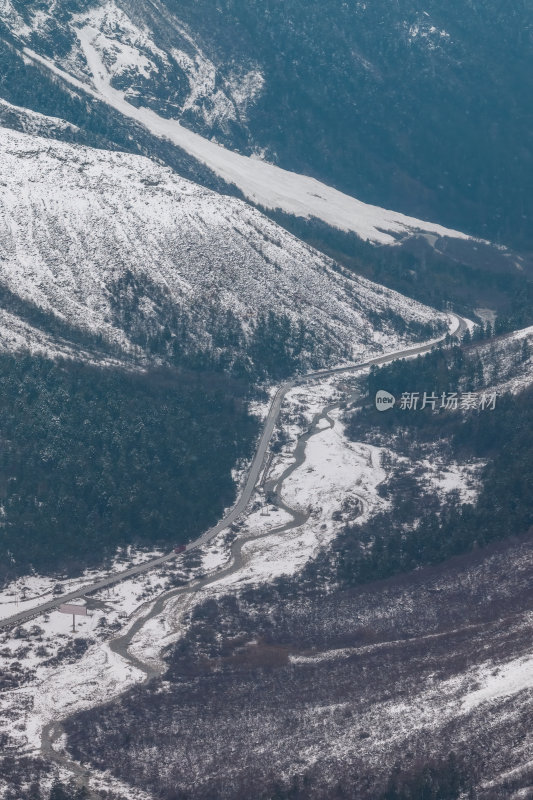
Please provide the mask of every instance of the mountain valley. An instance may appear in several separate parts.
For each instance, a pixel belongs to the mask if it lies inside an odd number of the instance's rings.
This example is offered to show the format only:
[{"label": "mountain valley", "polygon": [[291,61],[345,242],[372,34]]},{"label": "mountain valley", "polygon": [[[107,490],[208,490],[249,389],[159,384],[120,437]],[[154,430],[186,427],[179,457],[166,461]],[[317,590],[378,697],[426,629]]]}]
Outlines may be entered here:
[{"label": "mountain valley", "polygon": [[0,800],[526,800],[533,797],[531,602],[533,511],[533,227],[532,12],[526,0],[428,1],[423,8],[408,0],[283,0],[0,0]]}]

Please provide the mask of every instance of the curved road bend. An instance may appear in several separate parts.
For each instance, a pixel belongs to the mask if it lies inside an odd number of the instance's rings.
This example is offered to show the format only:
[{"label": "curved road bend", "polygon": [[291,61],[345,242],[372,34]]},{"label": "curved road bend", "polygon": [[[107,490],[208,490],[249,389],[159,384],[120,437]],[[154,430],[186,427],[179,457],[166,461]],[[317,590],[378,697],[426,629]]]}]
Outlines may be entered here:
[{"label": "curved road bend", "polygon": [[[282,496],[283,485],[286,479],[305,462],[306,447],[309,439],[324,430],[321,423],[326,422],[331,429],[335,424],[329,413],[339,406],[339,400],[326,406],[314,415],[306,432],[299,437],[289,465],[283,471],[279,477],[265,480],[265,493],[273,493],[273,503],[291,516],[290,520],[258,534],[234,539],[230,546],[229,561],[224,568],[216,570],[184,586],[164,592],[155,601],[149,601],[144,605],[148,612],[138,617],[125,633],[108,642],[109,649],[144,674],[144,683],[161,676],[165,669],[164,663],[145,662],[130,652],[130,646],[137,633],[152,619],[160,615],[171,600],[179,596],[193,596],[207,586],[239,571],[245,564],[247,560],[242,551],[245,545],[263,538],[298,528],[307,522],[309,514],[298,509],[292,508],[285,503]],[[41,736],[41,755],[46,760],[50,760],[69,772],[79,785],[84,786],[88,793],[88,800],[101,800],[101,795],[91,787],[90,781],[93,775],[87,766],[72,759],[66,751],[61,748],[61,740],[64,735],[63,720],[55,719],[45,724]],[[358,398],[358,392],[354,391],[342,401],[342,405]],[[365,499],[360,497],[362,511],[365,505]]]},{"label": "curved road bend", "polygon": [[[299,385],[338,374],[359,371],[370,366],[384,364],[399,359],[425,353],[431,350],[435,344],[443,340],[445,336],[425,344],[416,346],[374,358],[358,364],[317,371],[287,381],[280,386],[272,401],[254,457],[248,472],[247,479],[240,496],[235,504],[225,517],[195,540],[186,546],[187,551],[203,546],[238,519],[246,508],[253,494],[260,475],[270,441],[280,414],[282,403],[288,391]],[[176,554],[172,552],[126,570],[109,575],[102,579],[34,607],[27,609],[0,621],[0,630],[15,626],[56,608],[61,604],[118,583],[129,578],[146,572],[175,558]],[[451,334],[461,334],[466,327],[464,320],[456,315],[451,315],[458,323]]]},{"label": "curved road bend", "polygon": [[[244,545],[254,541],[300,527],[307,521],[309,514],[290,507],[282,500],[283,483],[292,472],[304,463],[306,446],[310,438],[323,430],[320,422],[325,421],[333,428],[334,422],[328,414],[332,409],[339,406],[337,402],[327,406],[315,414],[306,432],[298,440],[291,462],[278,478],[266,481],[265,491],[275,494],[275,504],[290,514],[290,520],[261,533],[243,538],[237,538],[231,543],[229,562],[226,566],[186,585],[163,593],[154,601],[146,603],[147,613],[137,618],[125,633],[108,642],[110,650],[118,655],[131,665],[144,673],[144,683],[163,674],[165,664],[143,661],[130,652],[130,645],[135,636],[144,625],[162,612],[171,599],[181,596],[192,596],[211,584],[240,570],[245,563],[246,559],[242,552]],[[64,734],[63,720],[55,719],[44,725],[41,736],[41,755],[46,760],[50,760],[69,772],[79,785],[84,786],[88,793],[88,800],[101,800],[101,795],[91,787],[90,780],[93,776],[87,766],[72,759],[61,747],[61,740]],[[358,392],[354,392],[350,397],[355,398]]]},{"label": "curved road bend", "polygon": [[[305,452],[309,439],[324,429],[321,425],[321,421],[326,421],[331,429],[335,423],[329,416],[329,412],[340,405],[338,401],[327,406],[315,414],[306,432],[299,437],[289,465],[285,468],[280,476],[265,482],[265,494],[271,493],[275,496],[274,504],[291,516],[290,520],[258,534],[234,539],[230,546],[229,563],[224,567],[216,570],[183,586],[163,592],[155,601],[151,600],[145,605],[149,609],[146,615],[138,617],[131,627],[123,634],[111,640],[109,646],[111,650],[121,656],[132,665],[145,673],[148,679],[160,675],[162,670],[161,664],[154,666],[135,657],[129,650],[129,646],[136,635],[149,620],[160,615],[170,600],[178,596],[197,593],[207,586],[224,578],[240,570],[246,561],[242,553],[243,547],[251,542],[300,527],[307,522],[310,513],[288,506],[284,501],[282,495],[283,484],[288,477],[305,462]],[[349,399],[357,397],[358,393],[354,392]]]}]

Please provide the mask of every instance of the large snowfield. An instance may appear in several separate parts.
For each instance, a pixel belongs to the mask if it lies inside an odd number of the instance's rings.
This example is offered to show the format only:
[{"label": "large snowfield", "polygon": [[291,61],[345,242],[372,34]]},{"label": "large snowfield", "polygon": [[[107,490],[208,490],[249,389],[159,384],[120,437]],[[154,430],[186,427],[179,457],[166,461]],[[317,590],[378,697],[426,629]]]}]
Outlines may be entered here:
[{"label": "large snowfield", "polygon": [[[376,243],[394,245],[400,238],[419,232],[464,239],[470,238],[461,232],[362,202],[311,177],[288,171],[263,160],[259,154],[249,157],[230,150],[188,128],[177,119],[168,119],[141,104],[128,102],[128,91],[116,88],[117,76],[123,81],[134,76],[157,79],[158,62],[170,68],[169,60],[186,69],[189,82],[189,95],[181,110],[182,114],[202,99],[203,117],[231,118],[240,113],[245,114],[245,107],[261,89],[263,79],[260,73],[253,70],[226,86],[226,93],[220,90],[213,67],[197,48],[194,57],[180,50],[164,53],[151,38],[148,30],[138,26],[112,1],[71,17],[68,29],[76,35],[78,43],[60,64],[26,45],[25,54],[73,86],[103,101],[128,118],[140,123],[156,136],[170,141],[207,166],[228,183],[237,186],[248,200],[267,209],[280,209],[286,213],[306,218],[316,218],[338,229],[355,233],[363,239]],[[31,27],[12,21],[13,28],[24,41],[31,42],[31,33],[45,28],[45,19],[36,14]],[[184,31],[180,31],[190,45],[196,47]]]}]

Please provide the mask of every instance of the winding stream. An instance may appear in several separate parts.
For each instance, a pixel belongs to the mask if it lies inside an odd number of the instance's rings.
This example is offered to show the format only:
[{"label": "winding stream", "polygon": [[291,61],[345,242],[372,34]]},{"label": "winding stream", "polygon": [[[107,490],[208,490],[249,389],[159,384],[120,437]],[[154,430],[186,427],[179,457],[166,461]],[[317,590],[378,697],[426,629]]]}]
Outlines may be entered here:
[{"label": "winding stream", "polygon": [[[352,392],[343,399],[327,405],[320,411],[315,414],[306,432],[299,436],[292,456],[293,460],[283,471],[279,478],[267,479],[264,484],[265,495],[272,499],[272,503],[291,516],[288,522],[262,533],[235,539],[230,545],[230,559],[228,565],[186,585],[166,592],[153,601],[149,601],[147,613],[137,619],[125,633],[109,642],[110,650],[121,657],[132,666],[144,673],[144,684],[163,675],[165,671],[164,663],[156,665],[147,661],[143,661],[129,651],[134,638],[149,621],[163,613],[169,601],[176,597],[186,595],[191,597],[211,584],[237,572],[246,564],[247,560],[242,551],[245,544],[301,527],[307,522],[310,514],[286,505],[282,495],[283,485],[289,476],[305,463],[307,444],[312,437],[323,431],[334,427],[335,422],[330,415],[333,410],[338,409],[358,398],[358,392]],[[91,774],[87,767],[69,758],[68,754],[61,748],[61,740],[64,735],[62,721],[54,720],[43,728],[41,739],[41,753],[42,757],[55,763],[60,767],[69,771],[78,784],[85,787],[91,800],[101,800],[101,795],[90,788]]]},{"label": "winding stream", "polygon": [[[357,392],[350,392],[341,400],[327,405],[314,416],[306,433],[300,436],[293,454],[294,460],[283,472],[279,478],[264,481],[265,494],[272,498],[277,506],[290,515],[291,521],[260,534],[237,539],[230,545],[230,563],[225,567],[187,585],[162,594],[156,601],[149,601],[147,613],[137,619],[126,633],[109,642],[110,650],[120,656],[129,664],[144,673],[144,683],[161,676],[164,672],[164,666],[145,662],[133,655],[129,649],[134,637],[149,621],[163,612],[168,602],[176,596],[187,595],[192,596],[209,585],[240,570],[246,562],[241,550],[246,543],[300,527],[307,521],[309,514],[287,506],[282,497],[283,482],[305,462],[305,451],[309,438],[326,429],[320,424],[326,420],[328,429],[335,426],[330,414],[334,409],[343,407],[358,396]],[[54,720],[43,728],[41,739],[41,755],[69,771],[79,784],[86,787],[90,800],[101,800],[101,795],[90,788],[89,781],[91,774],[86,767],[71,759],[60,748],[64,732],[61,720]],[[337,374],[360,370],[372,364],[384,364],[403,357],[413,356],[429,351],[440,339],[388,355],[380,356],[358,365],[336,368],[315,373],[309,379],[314,381]],[[457,324],[452,333],[459,336],[468,325],[462,318],[452,315]],[[279,408],[287,390],[282,385],[276,395],[269,416],[277,403]],[[255,491],[260,480],[260,472],[257,473]],[[361,496],[362,508],[366,502]],[[161,561],[169,560],[167,555]],[[245,501],[241,498],[237,505]]]}]

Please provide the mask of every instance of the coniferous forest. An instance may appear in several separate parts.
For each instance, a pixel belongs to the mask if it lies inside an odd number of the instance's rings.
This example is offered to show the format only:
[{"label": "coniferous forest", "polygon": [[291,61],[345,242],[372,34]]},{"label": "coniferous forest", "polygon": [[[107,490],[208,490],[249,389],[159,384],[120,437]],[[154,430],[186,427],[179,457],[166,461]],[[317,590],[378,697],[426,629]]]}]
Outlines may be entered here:
[{"label": "coniferous forest", "polygon": [[[449,495],[444,504],[422,484],[410,474],[399,474],[381,489],[381,493],[393,501],[392,509],[378,514],[362,527],[348,524],[335,545],[335,574],[343,585],[352,586],[440,562],[499,540],[524,536],[533,533],[533,392],[531,388],[517,395],[508,394],[498,397],[494,410],[473,410],[467,413],[426,409],[412,413],[397,406],[385,414],[377,412],[370,404],[349,416],[348,433],[353,440],[377,441],[381,437],[396,441],[396,447],[412,454],[430,445],[437,447],[439,442],[448,449],[448,458],[464,461],[479,461],[484,465],[480,473],[480,491],[474,503],[461,502],[458,496]],[[457,391],[461,385],[470,392],[483,386],[483,364],[468,355],[468,348],[439,348],[417,359],[400,361],[372,371],[368,378],[368,395],[371,400],[378,389],[385,388],[397,396],[404,391],[422,392],[427,389],[437,393]],[[321,568],[316,564],[309,568],[311,573]],[[530,357],[526,346],[522,357]]]},{"label": "coniferous forest", "polygon": [[191,372],[169,368],[138,373],[94,367],[68,361],[51,361],[40,357],[1,355],[0,360],[0,457],[1,549],[8,557],[1,562],[1,580],[32,570],[74,570],[113,554],[119,545],[135,544],[148,546],[186,541],[214,523],[236,494],[231,472],[238,458],[249,455],[258,426],[246,413],[243,384],[212,372]]}]

